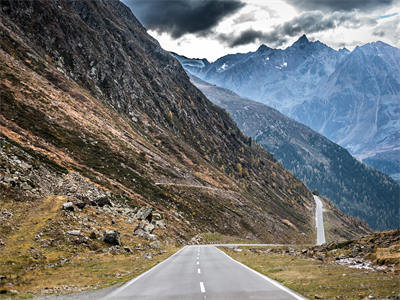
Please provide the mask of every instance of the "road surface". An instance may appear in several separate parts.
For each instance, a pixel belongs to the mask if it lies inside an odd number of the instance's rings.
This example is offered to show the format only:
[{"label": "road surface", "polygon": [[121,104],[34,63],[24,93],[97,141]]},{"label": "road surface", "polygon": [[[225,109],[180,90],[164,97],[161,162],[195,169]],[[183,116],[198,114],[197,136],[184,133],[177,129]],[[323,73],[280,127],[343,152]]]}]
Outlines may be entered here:
[{"label": "road surface", "polygon": [[199,299],[204,300],[217,299],[221,300],[252,299],[305,299],[289,289],[234,260],[211,244],[202,246],[187,246],[166,260],[107,295],[104,299],[155,299],[159,300],[168,299]]},{"label": "road surface", "polygon": [[325,237],[324,227],[323,220],[323,206],[322,202],[319,198],[319,197],[315,195],[313,196],[316,204],[316,212],[315,216],[317,232],[317,245],[320,245],[325,243],[326,242]]}]

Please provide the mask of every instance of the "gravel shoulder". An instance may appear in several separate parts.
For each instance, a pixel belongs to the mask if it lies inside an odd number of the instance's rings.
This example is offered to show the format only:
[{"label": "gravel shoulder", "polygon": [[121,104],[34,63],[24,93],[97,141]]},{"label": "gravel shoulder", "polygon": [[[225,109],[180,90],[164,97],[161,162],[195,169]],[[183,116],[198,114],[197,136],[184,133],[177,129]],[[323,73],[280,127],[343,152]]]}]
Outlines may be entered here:
[{"label": "gravel shoulder", "polygon": [[55,296],[44,296],[32,298],[35,300],[72,300],[76,299],[83,300],[91,300],[100,299],[104,297],[118,288],[121,285],[115,285],[110,287],[101,289],[88,291],[77,293],[65,295]]}]

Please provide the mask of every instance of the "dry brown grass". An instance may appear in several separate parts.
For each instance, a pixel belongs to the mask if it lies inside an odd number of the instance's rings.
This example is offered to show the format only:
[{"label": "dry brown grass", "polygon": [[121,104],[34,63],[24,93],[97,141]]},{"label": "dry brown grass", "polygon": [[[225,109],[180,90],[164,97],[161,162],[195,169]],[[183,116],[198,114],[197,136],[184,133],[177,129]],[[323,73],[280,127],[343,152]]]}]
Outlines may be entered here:
[{"label": "dry brown grass", "polygon": [[137,252],[131,255],[122,254],[114,255],[108,253],[104,254],[86,254],[72,259],[71,263],[59,267],[53,268],[36,270],[28,272],[21,277],[19,283],[12,287],[20,292],[20,296],[38,295],[44,293],[53,293],[57,291],[65,292],[75,292],[88,289],[93,289],[102,288],[116,284],[121,284],[139,275],[165,259],[178,249],[174,247],[167,247],[166,252],[155,256],[151,259],[145,258],[142,253]]},{"label": "dry brown grass", "polygon": [[361,299],[367,296],[372,295],[379,299],[390,296],[398,295],[400,292],[400,275],[398,274],[353,269],[343,266],[328,264],[319,261],[291,256],[278,254],[255,253],[248,251],[246,247],[241,247],[246,250],[239,253],[227,248],[220,248],[235,259],[281,283],[308,298],[313,299],[316,295],[324,299],[333,299],[337,297],[340,299]]},{"label": "dry brown grass", "polygon": [[[86,207],[84,211],[74,213],[75,217],[84,214],[102,224],[102,229],[116,229],[120,232],[123,245],[132,248],[132,253],[114,253],[98,251],[110,247],[99,240],[92,241],[89,246],[69,241],[62,232],[69,226],[80,229],[79,224],[76,220],[66,218],[61,208],[62,203],[69,199],[58,195],[29,201],[3,201],[0,205],[1,210],[6,209],[13,212],[13,217],[2,224],[0,231],[0,236],[6,245],[0,248],[0,274],[7,278],[0,283],[0,290],[4,293],[10,290],[18,290],[18,297],[27,297],[38,294],[59,292],[64,293],[104,287],[127,281],[145,271],[175,252],[178,248],[171,244],[164,246],[163,251],[148,248],[148,242],[132,235],[134,225],[128,223],[122,217],[111,224],[111,217],[105,213],[98,214],[95,207]],[[49,226],[53,227],[48,237],[45,233],[41,239],[36,239],[37,235]],[[47,239],[52,239],[56,241],[53,245],[44,246],[39,240]],[[60,262],[63,258],[68,259],[68,263],[55,265],[53,264]],[[151,253],[151,258],[147,255]]]},{"label": "dry brown grass", "polygon": [[237,244],[254,243],[254,240],[245,239],[227,235],[225,235],[218,233],[204,233],[200,235],[202,236],[201,237],[206,244]]}]

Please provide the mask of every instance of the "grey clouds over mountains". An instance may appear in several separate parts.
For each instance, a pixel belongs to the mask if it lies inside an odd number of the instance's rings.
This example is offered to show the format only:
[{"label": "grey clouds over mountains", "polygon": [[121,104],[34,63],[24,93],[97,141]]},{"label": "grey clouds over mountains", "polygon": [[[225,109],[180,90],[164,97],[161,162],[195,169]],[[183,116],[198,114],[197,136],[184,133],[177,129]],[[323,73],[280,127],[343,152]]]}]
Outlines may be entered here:
[{"label": "grey clouds over mountains", "polygon": [[[256,29],[251,27],[241,31],[223,32],[217,32],[216,27],[223,19],[237,13],[239,17],[235,18],[235,24],[247,22],[256,16],[251,13],[240,14],[240,10],[250,4],[242,0],[123,0],[134,12],[145,27],[160,33],[168,33],[172,39],[177,39],[187,34],[194,34],[198,36],[206,36],[219,41],[229,47],[233,47],[250,44],[255,42],[266,43],[274,47],[279,47],[287,43],[290,39],[303,33],[309,34],[323,32],[340,27],[347,28],[360,28],[364,26],[376,26],[378,17],[370,11],[378,12],[388,7],[400,4],[400,0],[287,0],[283,0],[299,11],[299,15],[265,30]],[[385,32],[385,27],[377,27],[372,34],[381,37],[389,34],[396,35],[397,29],[392,26],[390,32]]]},{"label": "grey clouds over mountains", "polygon": [[129,6],[142,23],[148,28],[160,32],[165,32],[170,33],[173,38],[178,38],[188,33],[200,35],[208,35],[216,25],[224,18],[232,14],[244,6],[245,4],[238,0],[172,0],[168,1],[162,0],[124,0],[125,4]]},{"label": "grey clouds over mountains", "polygon": [[397,0],[287,0],[287,2],[300,9],[305,9],[312,10],[319,9],[325,11],[349,11],[356,10],[369,11],[369,10],[382,8],[386,6],[392,5],[400,2]]},{"label": "grey clouds over mountains", "polygon": [[354,12],[334,12],[330,14],[325,14],[320,11],[309,11],[303,13],[287,22],[278,25],[273,28],[272,31],[266,32],[250,29],[244,31],[237,35],[230,35],[222,34],[218,35],[218,39],[232,47],[243,45],[258,41],[263,43],[267,43],[275,47],[279,47],[288,40],[288,37],[296,37],[303,33],[314,33],[331,29],[341,26],[348,28],[358,28],[365,25],[372,26],[377,24],[377,20],[374,18],[362,16]]}]

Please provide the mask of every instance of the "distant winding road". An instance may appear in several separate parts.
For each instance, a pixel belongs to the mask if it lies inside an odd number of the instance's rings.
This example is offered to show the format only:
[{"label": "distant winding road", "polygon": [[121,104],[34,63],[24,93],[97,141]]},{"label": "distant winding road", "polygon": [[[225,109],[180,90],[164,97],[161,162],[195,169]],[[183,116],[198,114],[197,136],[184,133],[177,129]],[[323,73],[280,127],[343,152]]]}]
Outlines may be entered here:
[{"label": "distant winding road", "polygon": [[[233,259],[215,247],[225,245],[197,245],[195,246],[187,246],[146,272],[113,291],[102,299],[125,299],[162,300],[197,299],[202,300],[217,299],[221,300],[258,299],[272,299],[276,300],[291,299],[305,299],[300,295],[282,285]],[[317,245],[325,243],[325,236],[323,222],[323,204],[318,196],[314,196],[316,207],[315,217],[317,232]],[[271,246],[270,244],[256,245],[247,244],[251,246]]]},{"label": "distant winding road", "polygon": [[316,204],[316,210],[315,217],[317,232],[317,245],[321,245],[325,243],[326,242],[325,238],[325,234],[323,220],[323,206],[322,202],[318,196],[315,195],[313,196]]}]

